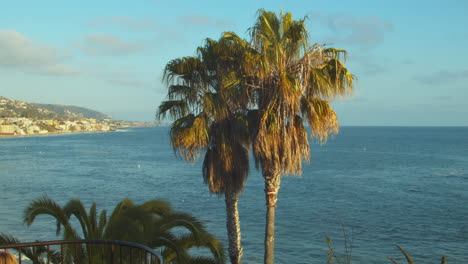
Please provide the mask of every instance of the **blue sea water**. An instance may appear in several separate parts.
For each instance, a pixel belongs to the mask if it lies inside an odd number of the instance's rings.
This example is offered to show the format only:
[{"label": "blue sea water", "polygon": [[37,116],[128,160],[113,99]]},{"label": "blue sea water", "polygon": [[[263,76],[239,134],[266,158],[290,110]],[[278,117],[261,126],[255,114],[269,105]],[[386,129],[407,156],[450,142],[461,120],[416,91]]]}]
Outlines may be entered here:
[{"label": "blue sea water", "polygon": [[[311,163],[304,165],[302,177],[288,176],[283,177],[277,209],[276,230],[276,263],[325,263],[327,249],[326,237],[330,237],[338,255],[344,254],[343,228],[349,236],[348,242],[352,242],[352,263],[391,263],[385,258],[390,256],[403,262],[403,256],[394,245],[399,244],[413,256],[417,263],[439,263],[441,255],[446,255],[449,264],[468,263],[468,128],[408,127],[343,127],[339,134],[324,145],[313,145]],[[210,231],[226,242],[224,199],[209,193],[201,175],[201,163],[189,164],[175,157],[168,140],[168,127],[132,128],[127,130],[107,133],[91,133],[0,139],[0,232],[14,235],[24,241],[56,239],[52,218],[39,217],[29,229],[22,224],[22,212],[32,199],[47,195],[62,204],[73,198],[79,198],[88,206],[95,200],[99,209],[111,210],[122,198],[129,197],[139,203],[153,198],[169,200],[176,209],[186,211],[205,221]],[[244,248],[244,264],[262,263],[263,253],[265,206],[262,177],[253,167],[240,202],[241,229]]]}]

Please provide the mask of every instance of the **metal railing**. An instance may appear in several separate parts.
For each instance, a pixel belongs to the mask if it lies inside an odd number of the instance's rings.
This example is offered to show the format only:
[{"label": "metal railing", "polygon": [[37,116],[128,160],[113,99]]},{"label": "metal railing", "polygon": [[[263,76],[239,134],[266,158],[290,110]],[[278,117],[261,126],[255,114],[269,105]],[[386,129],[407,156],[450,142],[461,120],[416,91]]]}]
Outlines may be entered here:
[{"label": "metal railing", "polygon": [[100,263],[105,264],[162,264],[160,255],[148,247],[139,244],[121,241],[109,240],[91,240],[69,240],[47,241],[28,243],[0,245],[0,250],[5,250],[12,249],[18,251],[18,263],[21,264],[24,256],[30,261],[24,261],[35,264],[53,264],[57,263],[66,264],[96,264]]}]

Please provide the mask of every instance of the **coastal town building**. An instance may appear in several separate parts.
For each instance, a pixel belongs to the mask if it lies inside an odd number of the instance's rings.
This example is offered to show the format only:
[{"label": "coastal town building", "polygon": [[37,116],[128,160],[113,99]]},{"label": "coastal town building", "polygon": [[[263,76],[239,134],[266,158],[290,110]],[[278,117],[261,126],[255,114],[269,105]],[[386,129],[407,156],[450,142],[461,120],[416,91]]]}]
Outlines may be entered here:
[{"label": "coastal town building", "polygon": [[[131,122],[116,120],[104,114],[88,109],[70,106],[58,105],[39,105],[11,99],[0,96],[0,136],[16,136],[39,135],[54,133],[91,132],[108,131],[112,131],[122,127],[151,126],[154,124],[148,122]],[[59,108],[59,113],[55,112],[57,107]],[[48,110],[46,106],[53,106]],[[75,111],[76,108],[82,109]]]},{"label": "coastal town building", "polygon": [[66,120],[67,121],[51,120],[35,120],[27,118],[0,118],[0,135],[6,135],[11,136],[18,135],[18,136],[43,134],[54,133],[90,132],[107,131],[115,130],[117,126],[109,122],[99,121],[95,119],[82,119],[74,121]]}]

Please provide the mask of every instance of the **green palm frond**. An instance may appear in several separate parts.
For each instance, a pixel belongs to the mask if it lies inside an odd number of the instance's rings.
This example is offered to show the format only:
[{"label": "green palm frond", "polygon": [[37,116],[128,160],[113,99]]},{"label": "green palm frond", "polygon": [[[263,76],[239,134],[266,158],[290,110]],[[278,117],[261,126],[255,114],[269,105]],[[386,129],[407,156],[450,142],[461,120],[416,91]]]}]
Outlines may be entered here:
[{"label": "green palm frond", "polygon": [[176,228],[182,227],[184,228],[194,235],[195,239],[201,233],[206,232],[203,224],[191,215],[183,213],[174,213],[170,215],[163,218],[157,222],[159,227],[162,230],[170,230]]},{"label": "green palm frond", "polygon": [[189,110],[189,106],[185,100],[171,100],[169,101],[165,101],[161,103],[158,109],[157,115],[156,116],[158,120],[165,119],[169,112],[169,117],[177,119],[183,117],[188,114]]},{"label": "green palm frond", "polygon": [[211,93],[209,92],[204,94],[202,101],[201,106],[203,109],[205,114],[213,118],[215,120],[213,121],[225,119],[227,118],[229,114],[229,110],[227,107],[226,103],[223,99],[219,93]]},{"label": "green palm frond", "polygon": [[168,98],[171,100],[176,100],[181,99],[193,102],[197,99],[197,94],[196,89],[186,85],[179,85],[173,84],[175,85],[170,85],[168,89]]},{"label": "green palm frond", "polygon": [[102,210],[100,216],[99,215],[98,231],[97,231],[99,235],[97,236],[99,237],[103,237],[104,231],[106,227],[107,223],[107,212],[106,210]]},{"label": "green palm frond", "polygon": [[[209,260],[215,263],[225,263],[226,257],[224,251],[225,251],[222,243],[217,239],[213,236],[206,232],[200,233],[198,238],[191,234],[185,234],[177,238],[177,244],[186,250],[194,248],[206,248],[210,250],[212,257],[203,257],[203,259]],[[175,253],[170,250],[168,250],[164,253],[168,255],[168,259],[172,259]]]},{"label": "green palm frond", "polygon": [[40,198],[32,201],[29,205],[24,211],[23,216],[23,221],[28,227],[32,224],[37,216],[42,215],[49,215],[55,218],[57,223],[56,226],[56,234],[59,235],[61,230],[61,226],[69,226],[68,217],[62,209],[57,203],[46,196],[43,196]]},{"label": "green palm frond", "polygon": [[398,249],[402,252],[408,262],[408,264],[415,264],[414,260],[412,258],[406,251],[407,250],[405,250],[398,245],[396,245]]},{"label": "green palm frond", "polygon": [[175,151],[181,154],[182,157],[186,160],[192,162],[197,158],[200,151],[207,147],[209,142],[208,125],[208,121],[204,113],[197,115],[190,114],[175,121],[172,125],[170,132],[170,136],[172,145]]},{"label": "green palm frond", "polygon": [[169,202],[161,200],[150,200],[141,205],[137,206],[141,209],[150,213],[155,214],[162,216],[168,216],[173,214],[173,211],[171,207]]},{"label": "green palm frond", "polygon": [[203,73],[205,70],[205,65],[201,62],[199,58],[193,57],[185,57],[176,59],[169,62],[166,66],[164,72],[164,79],[169,83],[179,80],[181,80],[183,84],[190,86],[193,83],[202,81],[204,77]]},{"label": "green palm frond", "polygon": [[89,238],[89,234],[92,232],[91,227],[91,223],[85,208],[83,204],[80,200],[74,199],[72,199],[64,206],[62,210],[64,211],[67,216],[68,219],[70,219],[71,215],[75,216],[75,217],[79,222],[81,226],[83,234],[84,237]]}]

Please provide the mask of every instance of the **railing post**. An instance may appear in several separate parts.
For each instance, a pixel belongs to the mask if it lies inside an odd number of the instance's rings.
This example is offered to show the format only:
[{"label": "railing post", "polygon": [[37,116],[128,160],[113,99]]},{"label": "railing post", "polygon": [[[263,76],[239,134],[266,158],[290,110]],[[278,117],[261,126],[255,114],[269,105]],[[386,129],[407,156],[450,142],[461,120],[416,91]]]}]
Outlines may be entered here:
[{"label": "railing post", "polygon": [[[18,251],[18,263],[22,264],[23,248],[30,249],[33,255],[26,263],[31,263],[40,262],[45,264],[56,263],[55,253],[60,251],[60,258],[57,262],[64,264],[68,262],[78,264],[85,263],[88,257],[88,264],[105,263],[114,264],[118,263],[121,264],[125,263],[134,264],[161,264],[160,258],[157,252],[146,246],[130,242],[106,240],[63,240],[59,241],[38,242],[14,244],[1,246],[0,249],[6,250],[11,249]],[[93,247],[96,247],[96,258],[93,257]],[[42,249],[47,251],[46,255],[40,255]],[[58,245],[60,249],[55,249]],[[138,250],[135,255],[134,250]],[[123,247],[128,248],[123,250]],[[119,247],[117,252],[117,246]],[[44,259],[40,258],[44,256]]]},{"label": "railing post", "polygon": [[78,256],[78,245],[79,245],[81,244],[76,244],[74,247],[74,251],[75,255],[74,253],[75,257],[74,255],[75,259],[75,263],[79,263]]},{"label": "railing post", "polygon": [[111,245],[110,260],[110,264],[114,264],[114,255],[115,245],[113,244]]},{"label": "railing post", "polygon": [[92,244],[88,245],[87,244],[88,252],[88,264],[91,264],[92,262]]},{"label": "railing post", "polygon": [[19,253],[19,264],[22,264],[22,248],[20,247],[18,251]]},{"label": "railing post", "polygon": [[134,248],[130,247],[130,264],[133,264],[133,249]]},{"label": "railing post", "polygon": [[101,254],[101,263],[105,264],[103,263],[105,263],[104,260],[105,260],[104,256],[104,252],[105,248],[104,247],[104,243],[101,248],[102,249]]},{"label": "railing post", "polygon": [[50,245],[47,245],[47,264],[50,264]]},{"label": "railing post", "polygon": [[65,245],[61,244],[61,258],[62,264],[64,264],[65,260],[64,262],[64,246]]},{"label": "railing post", "polygon": [[122,247],[123,246],[119,245],[119,264],[122,264]]}]

